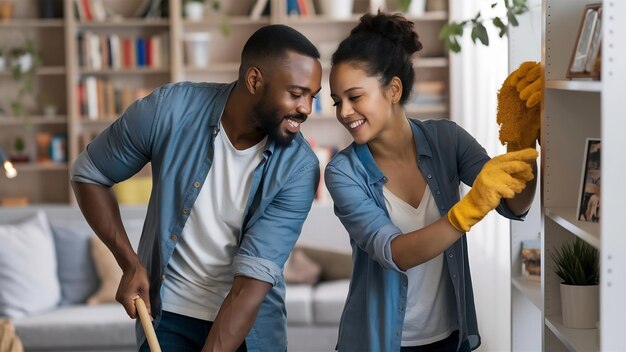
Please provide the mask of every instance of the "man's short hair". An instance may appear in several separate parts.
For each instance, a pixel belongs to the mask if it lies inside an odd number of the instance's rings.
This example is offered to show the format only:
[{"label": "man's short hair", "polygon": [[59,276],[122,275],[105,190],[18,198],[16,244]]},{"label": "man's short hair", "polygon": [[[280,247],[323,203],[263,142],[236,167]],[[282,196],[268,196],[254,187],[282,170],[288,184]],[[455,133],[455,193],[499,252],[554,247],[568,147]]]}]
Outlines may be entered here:
[{"label": "man's short hair", "polygon": [[320,55],[317,49],[306,37],[296,30],[288,26],[276,24],[266,26],[259,29],[248,39],[242,51],[241,58],[240,77],[242,77],[250,66],[258,65],[262,62],[270,60],[282,59],[288,51],[293,51],[319,60]]}]

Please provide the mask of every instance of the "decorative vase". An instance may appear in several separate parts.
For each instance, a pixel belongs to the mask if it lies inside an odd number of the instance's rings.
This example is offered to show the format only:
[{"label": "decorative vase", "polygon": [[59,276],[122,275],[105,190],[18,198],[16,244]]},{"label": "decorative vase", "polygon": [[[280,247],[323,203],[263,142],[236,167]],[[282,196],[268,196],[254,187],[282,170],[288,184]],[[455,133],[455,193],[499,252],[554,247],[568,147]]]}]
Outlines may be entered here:
[{"label": "decorative vase", "polygon": [[319,0],[320,10],[322,14],[328,17],[338,19],[346,19],[351,17],[353,13],[353,0]]},{"label": "decorative vase", "polygon": [[409,16],[417,17],[423,15],[425,11],[426,1],[427,0],[411,0],[410,4],[408,8],[407,13]]},{"label": "decorative vase", "polygon": [[28,53],[25,53],[13,58],[11,63],[12,67],[19,67],[20,71],[20,72],[25,73],[23,72],[28,72],[32,69],[33,65],[33,59],[32,54]]},{"label": "decorative vase", "polygon": [[207,32],[196,32],[194,33],[186,33],[184,36],[184,40],[186,59],[187,64],[192,67],[200,67],[198,68],[208,67],[210,50],[211,33]]},{"label": "decorative vase", "polygon": [[567,328],[589,329],[594,328],[599,320],[599,285],[583,286],[560,284],[562,314],[563,318],[563,325]]},{"label": "decorative vase", "polygon": [[14,6],[13,2],[9,1],[0,1],[0,20],[3,21],[9,21],[12,19],[14,10]]},{"label": "decorative vase", "polygon": [[204,2],[189,1],[184,4],[184,9],[185,17],[190,20],[195,21],[200,21],[203,19],[205,6]]}]

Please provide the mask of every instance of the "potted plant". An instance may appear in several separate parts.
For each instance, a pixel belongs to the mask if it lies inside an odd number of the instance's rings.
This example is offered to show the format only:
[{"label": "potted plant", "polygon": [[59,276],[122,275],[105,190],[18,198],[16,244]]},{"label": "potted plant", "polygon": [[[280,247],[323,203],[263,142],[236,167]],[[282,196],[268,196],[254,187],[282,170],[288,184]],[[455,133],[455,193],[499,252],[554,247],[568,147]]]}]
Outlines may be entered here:
[{"label": "potted plant", "polygon": [[33,94],[33,82],[36,71],[41,61],[41,56],[34,43],[32,40],[27,40],[24,47],[16,47],[11,49],[9,53],[10,62],[13,79],[20,84],[16,98],[11,103],[11,107],[15,116],[22,116],[24,112],[23,103],[23,99],[27,96]]},{"label": "potted plant", "polygon": [[187,0],[184,5],[184,9],[185,17],[190,20],[195,21],[200,21],[204,18],[205,0]]},{"label": "potted plant", "polygon": [[555,265],[555,272],[561,280],[560,286],[563,321],[564,326],[568,328],[595,328],[599,317],[599,251],[577,237],[573,243],[569,242],[564,243],[559,250],[552,253],[552,259]]},{"label": "potted plant", "polygon": [[29,162],[29,157],[26,151],[26,144],[22,136],[16,136],[13,142],[13,152],[10,158],[11,162],[16,163]]}]

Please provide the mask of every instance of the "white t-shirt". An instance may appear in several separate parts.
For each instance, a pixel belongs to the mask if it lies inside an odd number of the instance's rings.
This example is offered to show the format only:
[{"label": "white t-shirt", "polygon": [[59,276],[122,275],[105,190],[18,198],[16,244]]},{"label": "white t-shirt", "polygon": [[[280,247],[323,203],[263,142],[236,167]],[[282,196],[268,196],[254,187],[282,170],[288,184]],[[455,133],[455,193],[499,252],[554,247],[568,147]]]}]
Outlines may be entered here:
[{"label": "white t-shirt", "polygon": [[[401,346],[419,346],[439,341],[448,337],[453,331],[458,329],[456,310],[456,303],[443,252],[427,262],[409,269],[406,273],[408,279],[406,312],[404,320]],[[427,185],[418,208],[413,207],[384,187],[383,192],[387,208],[392,222],[401,229],[403,233],[411,232],[429,225],[441,218],[434,199]]]},{"label": "white t-shirt", "polygon": [[253,147],[243,150],[238,150],[232,145],[221,125],[220,131],[215,137],[213,162],[208,174],[183,230],[179,241],[168,264],[162,292],[163,310],[208,321],[214,321],[225,297],[231,289],[233,278],[231,263],[236,251],[253,172],[262,160],[262,153],[267,141],[267,137]]}]

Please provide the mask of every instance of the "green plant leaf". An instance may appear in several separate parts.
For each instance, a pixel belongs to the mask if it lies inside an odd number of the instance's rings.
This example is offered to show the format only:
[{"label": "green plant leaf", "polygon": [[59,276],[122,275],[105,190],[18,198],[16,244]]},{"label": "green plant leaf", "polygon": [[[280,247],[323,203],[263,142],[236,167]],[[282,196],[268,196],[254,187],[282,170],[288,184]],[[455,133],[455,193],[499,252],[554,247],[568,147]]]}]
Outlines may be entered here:
[{"label": "green plant leaf", "polygon": [[507,18],[510,24],[515,27],[519,25],[519,24],[516,18],[514,12],[509,9],[507,12]]},{"label": "green plant leaf", "polygon": [[492,21],[493,25],[497,28],[498,28],[499,32],[498,34],[501,39],[507,32],[507,27],[502,21],[499,17],[494,17]]},{"label": "green plant leaf", "polygon": [[486,29],[482,23],[477,23],[473,26],[472,30],[471,37],[474,44],[476,39],[479,39],[482,44],[486,46],[490,45],[489,44],[489,39],[488,34]]}]

